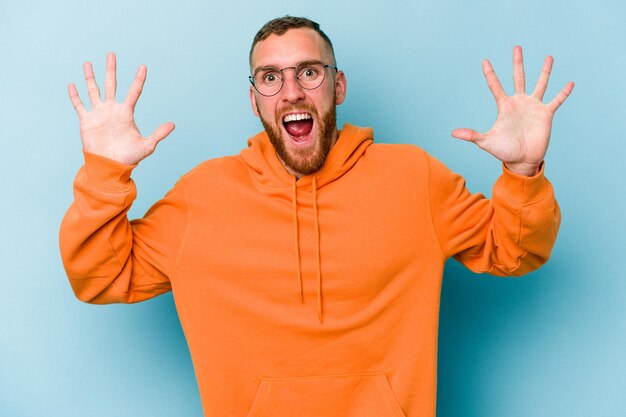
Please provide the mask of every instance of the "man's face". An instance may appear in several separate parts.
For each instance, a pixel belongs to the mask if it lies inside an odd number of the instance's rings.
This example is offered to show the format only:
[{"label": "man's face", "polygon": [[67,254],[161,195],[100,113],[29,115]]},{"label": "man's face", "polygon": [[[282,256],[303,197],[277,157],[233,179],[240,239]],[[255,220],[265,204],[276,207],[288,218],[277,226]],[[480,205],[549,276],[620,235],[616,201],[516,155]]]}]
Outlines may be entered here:
[{"label": "man's face", "polygon": [[[279,93],[270,97],[262,96],[251,85],[250,96],[253,112],[260,117],[266,131],[280,159],[288,171],[298,177],[313,173],[320,169],[337,138],[335,106],[343,102],[346,90],[346,82],[344,72],[327,69],[323,83],[314,90],[303,89],[296,81],[293,69],[283,71],[284,83]],[[257,68],[269,66],[278,68],[293,67],[305,61],[316,61],[333,65],[332,57],[320,35],[312,29],[307,28],[289,29],[281,36],[273,35],[262,41],[257,43],[253,51],[251,63],[252,74]],[[289,121],[296,118],[301,120]]]}]

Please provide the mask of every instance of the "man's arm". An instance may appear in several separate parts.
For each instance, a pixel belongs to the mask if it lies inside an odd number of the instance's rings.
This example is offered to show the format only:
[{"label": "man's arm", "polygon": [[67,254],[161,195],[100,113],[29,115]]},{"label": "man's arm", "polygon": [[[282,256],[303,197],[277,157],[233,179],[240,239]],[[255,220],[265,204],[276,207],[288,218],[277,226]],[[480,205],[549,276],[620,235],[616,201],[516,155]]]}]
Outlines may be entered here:
[{"label": "man's arm", "polygon": [[515,95],[507,96],[488,60],[483,61],[482,67],[489,87],[495,98],[498,110],[497,120],[489,131],[481,133],[471,129],[456,129],[451,133],[455,137],[473,142],[503,162],[503,173],[494,186],[491,201],[481,195],[468,193],[463,178],[451,172],[438,161],[432,158],[429,163],[429,173],[433,222],[443,252],[446,257],[454,257],[475,272],[487,272],[498,275],[520,275],[537,268],[549,258],[560,224],[560,211],[551,185],[543,174],[543,162],[548,146],[554,113],[570,94],[575,84],[569,82],[549,104],[542,104],[553,63],[552,56],[546,57],[537,85],[531,95],[526,95],[522,51],[517,45],[513,52],[513,72]]},{"label": "man's arm", "polygon": [[139,221],[129,222],[126,215],[136,195],[135,186],[129,175],[136,164],[153,152],[158,142],[167,136],[175,126],[171,123],[164,124],[148,137],[142,137],[136,127],[133,112],[146,78],[146,66],[140,67],[124,103],[115,102],[115,55],[111,53],[107,57],[105,88],[105,100],[101,102],[91,63],[84,64],[84,72],[92,108],[90,112],[85,109],[73,84],[69,85],[69,96],[79,117],[85,164],[78,173],[74,185],[74,201],[68,210],[61,225],[60,236],[61,255],[74,292],[79,299],[92,303],[133,302],[140,301],[170,290],[169,276],[174,270],[178,246],[181,242],[186,220],[184,192],[181,187],[177,187],[158,203]]},{"label": "man's arm", "polygon": [[543,165],[537,175],[530,177],[516,174],[504,168],[502,176],[496,181],[490,201],[480,194],[472,194],[466,189],[464,179],[451,171],[432,156],[429,160],[429,183],[432,219],[444,258],[454,257],[474,272],[498,275],[521,275],[536,269],[548,260],[555,242],[561,217],[551,184],[543,175]]}]

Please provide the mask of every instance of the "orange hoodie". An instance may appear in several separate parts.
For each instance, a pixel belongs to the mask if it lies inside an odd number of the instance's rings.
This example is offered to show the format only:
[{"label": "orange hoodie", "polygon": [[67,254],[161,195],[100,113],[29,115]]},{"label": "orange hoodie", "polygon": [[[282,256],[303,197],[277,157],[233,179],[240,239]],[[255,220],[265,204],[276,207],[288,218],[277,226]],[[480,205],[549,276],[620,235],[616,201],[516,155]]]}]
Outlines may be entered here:
[{"label": "orange hoodie", "polygon": [[374,144],[371,129],[345,125],[320,172],[297,180],[284,169],[264,132],[250,139],[248,148],[239,155],[207,161],[181,178],[174,188],[141,219],[128,222],[126,214],[137,192],[129,174],[133,168],[89,153],[75,181],[75,199],[62,222],[60,240],[62,256],[70,282],[78,298],[91,303],[138,302],[171,290],[190,349],[206,416],[290,417],[351,416],[366,417],[435,416],[437,333],[441,282],[445,260],[453,256],[474,271],[517,276],[538,267],[548,259],[561,220],[551,185],[541,173],[534,177],[520,177],[505,170],[495,185],[491,201],[466,191],[463,179],[415,146]]}]

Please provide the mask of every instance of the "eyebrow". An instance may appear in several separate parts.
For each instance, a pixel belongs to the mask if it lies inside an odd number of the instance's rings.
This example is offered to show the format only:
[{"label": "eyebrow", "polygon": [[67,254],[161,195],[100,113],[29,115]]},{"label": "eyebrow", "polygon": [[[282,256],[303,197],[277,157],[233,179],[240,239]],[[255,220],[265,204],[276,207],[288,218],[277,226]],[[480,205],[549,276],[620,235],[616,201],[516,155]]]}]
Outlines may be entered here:
[{"label": "eyebrow", "polygon": [[[311,59],[309,60],[302,61],[292,66],[282,67],[284,68],[301,67],[299,66],[314,64],[323,64],[320,60]],[[278,70],[280,69],[276,66],[270,65],[265,65],[267,66],[263,66],[255,68],[252,74],[255,74],[260,71],[274,70]]]}]

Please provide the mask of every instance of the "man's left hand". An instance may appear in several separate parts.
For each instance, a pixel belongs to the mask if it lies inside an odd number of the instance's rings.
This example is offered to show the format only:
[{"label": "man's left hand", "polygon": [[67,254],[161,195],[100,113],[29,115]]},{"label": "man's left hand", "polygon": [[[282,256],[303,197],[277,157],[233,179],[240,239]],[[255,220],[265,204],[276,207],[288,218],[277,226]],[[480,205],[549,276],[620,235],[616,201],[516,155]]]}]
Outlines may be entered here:
[{"label": "man's left hand", "polygon": [[574,82],[569,82],[552,101],[546,104],[542,102],[547,86],[554,59],[550,56],[545,58],[541,74],[532,95],[526,94],[522,50],[520,46],[516,46],[513,51],[513,70],[515,94],[511,96],[507,96],[489,61],[485,59],[482,64],[483,72],[496,101],[498,112],[497,120],[490,130],[482,134],[469,128],[455,129],[452,133],[453,137],[473,142],[502,161],[509,170],[518,174],[529,176],[536,175],[547,151],[554,113],[567,98],[574,87]]}]

